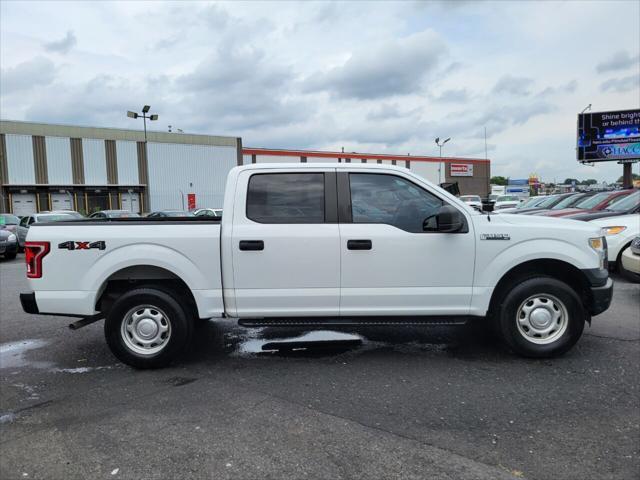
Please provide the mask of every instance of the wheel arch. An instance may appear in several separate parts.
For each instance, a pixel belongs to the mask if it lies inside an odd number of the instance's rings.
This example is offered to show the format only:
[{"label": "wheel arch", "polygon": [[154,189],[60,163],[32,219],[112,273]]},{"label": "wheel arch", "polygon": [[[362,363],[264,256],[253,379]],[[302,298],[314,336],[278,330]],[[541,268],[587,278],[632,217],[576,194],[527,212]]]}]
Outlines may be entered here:
[{"label": "wheel arch", "polygon": [[515,266],[508,271],[501,277],[493,291],[489,306],[488,314],[492,316],[496,313],[510,287],[520,281],[527,277],[546,276],[554,278],[567,284],[577,293],[585,305],[590,306],[593,301],[589,280],[585,274],[580,269],[569,263],[562,260],[547,258],[525,261]]},{"label": "wheel arch", "polygon": [[152,265],[139,264],[128,266],[114,272],[103,281],[97,292],[95,303],[96,310],[107,314],[116,299],[125,292],[133,288],[143,287],[156,288],[165,292],[178,300],[184,300],[186,308],[190,310],[194,317],[198,317],[198,309],[196,301],[191,290],[184,280],[175,273],[163,267]]}]

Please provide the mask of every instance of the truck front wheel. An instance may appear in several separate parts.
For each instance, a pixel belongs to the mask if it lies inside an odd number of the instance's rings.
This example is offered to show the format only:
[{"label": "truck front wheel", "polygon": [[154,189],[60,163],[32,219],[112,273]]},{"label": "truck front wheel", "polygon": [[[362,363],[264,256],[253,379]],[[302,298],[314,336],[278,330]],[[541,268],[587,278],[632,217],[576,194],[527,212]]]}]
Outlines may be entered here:
[{"label": "truck front wheel", "polygon": [[104,328],[106,340],[112,352],[120,361],[136,368],[157,368],[165,366],[183,351],[191,336],[192,322],[186,311],[176,299],[165,291],[154,288],[137,288],[126,293],[115,301],[106,318]]},{"label": "truck front wheel", "polygon": [[579,296],[569,285],[550,277],[533,277],[518,283],[505,295],[497,313],[498,329],[506,344],[514,351],[523,356],[540,358],[558,356],[572,348],[581,336],[587,315]]}]

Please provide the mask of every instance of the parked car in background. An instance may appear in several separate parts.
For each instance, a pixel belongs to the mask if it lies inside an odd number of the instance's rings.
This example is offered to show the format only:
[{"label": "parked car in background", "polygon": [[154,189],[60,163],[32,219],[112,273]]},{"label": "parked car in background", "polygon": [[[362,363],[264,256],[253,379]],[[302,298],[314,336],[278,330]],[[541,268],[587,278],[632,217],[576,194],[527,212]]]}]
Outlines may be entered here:
[{"label": "parked car in background", "polygon": [[204,216],[208,217],[221,218],[222,216],[222,209],[220,208],[201,208],[193,211],[194,216]]},{"label": "parked car in background", "polygon": [[75,220],[74,216],[67,213],[37,213],[22,218],[17,228],[18,248],[20,249],[24,248],[24,245],[30,226],[36,223],[44,223],[69,220]]},{"label": "parked car in background", "polygon": [[496,199],[494,206],[494,211],[497,211],[508,208],[514,208],[518,206],[522,201],[520,197],[512,195],[506,195],[500,196]]},{"label": "parked car in background", "polygon": [[628,195],[616,198],[612,203],[608,205],[605,209],[593,212],[580,212],[565,216],[565,218],[568,218],[585,221],[595,220],[595,219],[628,214],[640,213],[640,190],[636,190],[636,191]]},{"label": "parked car in background", "polygon": [[630,190],[621,190],[623,191],[609,192],[603,192],[592,195],[591,194],[581,199],[571,207],[560,209],[551,209],[550,211],[537,213],[539,215],[554,217],[562,217],[577,213],[596,212],[602,210],[620,198],[628,195],[633,192]]},{"label": "parked car in background", "polygon": [[590,197],[595,195],[595,192],[591,192],[589,193],[578,193],[569,196],[563,199],[555,205],[549,209],[538,212],[532,213],[532,215],[538,215],[551,216],[555,213],[566,210],[583,201]]},{"label": "parked car in background", "polygon": [[482,211],[482,201],[480,197],[476,195],[464,195],[459,197],[461,201],[462,201],[471,207],[472,207],[479,211]]},{"label": "parked car in background", "polygon": [[126,210],[104,210],[95,212],[90,215],[89,218],[126,218],[141,217],[138,213]]},{"label": "parked car in background", "polygon": [[629,280],[635,283],[640,283],[640,235],[634,239],[629,247],[622,252],[620,268],[620,272]]},{"label": "parked car in background", "polygon": [[500,210],[500,213],[517,213],[523,209],[527,208],[531,208],[536,206],[540,204],[548,198],[547,196],[535,196],[525,200],[515,207],[513,208],[504,208]]},{"label": "parked car in background", "polygon": [[551,209],[557,204],[565,199],[565,198],[576,195],[576,193],[572,192],[570,193],[558,194],[552,195],[548,197],[542,202],[535,207],[531,207],[525,208],[518,210],[514,213],[529,215],[533,214],[533,213]]},{"label": "parked car in background", "polygon": [[612,269],[619,268],[622,252],[631,245],[632,240],[636,237],[640,235],[640,214],[634,214],[630,215],[623,215],[612,217],[608,217],[590,221],[590,223],[597,225],[603,228],[603,232],[606,237],[608,252],[609,267]]},{"label": "parked car in background", "polygon": [[12,214],[6,213],[0,213],[0,228],[4,228],[9,231],[13,233],[17,233],[17,227],[20,222],[20,218]]},{"label": "parked car in background", "polygon": [[0,255],[4,256],[5,259],[15,259],[18,252],[18,246],[17,235],[13,232],[7,229],[0,226]]},{"label": "parked car in background", "polygon": [[194,215],[192,212],[179,210],[161,210],[163,211],[158,211],[150,213],[146,218],[166,218],[173,217],[171,218],[180,217],[193,217]]},{"label": "parked car in background", "polygon": [[56,214],[66,214],[70,215],[76,219],[81,219],[85,218],[82,214],[74,210],[55,210],[51,211],[43,211],[39,213]]}]

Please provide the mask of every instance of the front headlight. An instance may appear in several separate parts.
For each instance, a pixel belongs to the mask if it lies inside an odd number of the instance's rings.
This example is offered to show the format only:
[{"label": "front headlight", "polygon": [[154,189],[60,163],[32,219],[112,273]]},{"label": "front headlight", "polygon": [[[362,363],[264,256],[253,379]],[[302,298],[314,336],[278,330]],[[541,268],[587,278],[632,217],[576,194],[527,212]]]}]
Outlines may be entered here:
[{"label": "front headlight", "polygon": [[624,231],[628,227],[624,226],[607,226],[609,227],[604,227],[603,230],[604,234],[608,236],[615,235],[616,235]]},{"label": "front headlight", "polygon": [[589,238],[589,244],[591,248],[597,252],[599,259],[599,268],[603,269],[607,267],[607,256],[608,258],[607,249],[607,245],[605,237],[596,237],[594,238]]},{"label": "front headlight", "polygon": [[10,234],[8,237],[8,242],[12,242],[16,241],[16,235],[14,234]]}]

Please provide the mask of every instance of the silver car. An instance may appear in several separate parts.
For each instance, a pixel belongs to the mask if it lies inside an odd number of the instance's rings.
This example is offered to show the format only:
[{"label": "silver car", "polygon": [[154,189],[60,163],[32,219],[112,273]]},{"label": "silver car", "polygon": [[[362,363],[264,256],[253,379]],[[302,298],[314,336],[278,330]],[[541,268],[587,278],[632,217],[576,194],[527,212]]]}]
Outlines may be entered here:
[{"label": "silver car", "polygon": [[19,248],[23,250],[29,227],[35,223],[54,222],[59,221],[74,220],[76,219],[71,213],[37,213],[22,218],[17,228],[17,233]]}]

